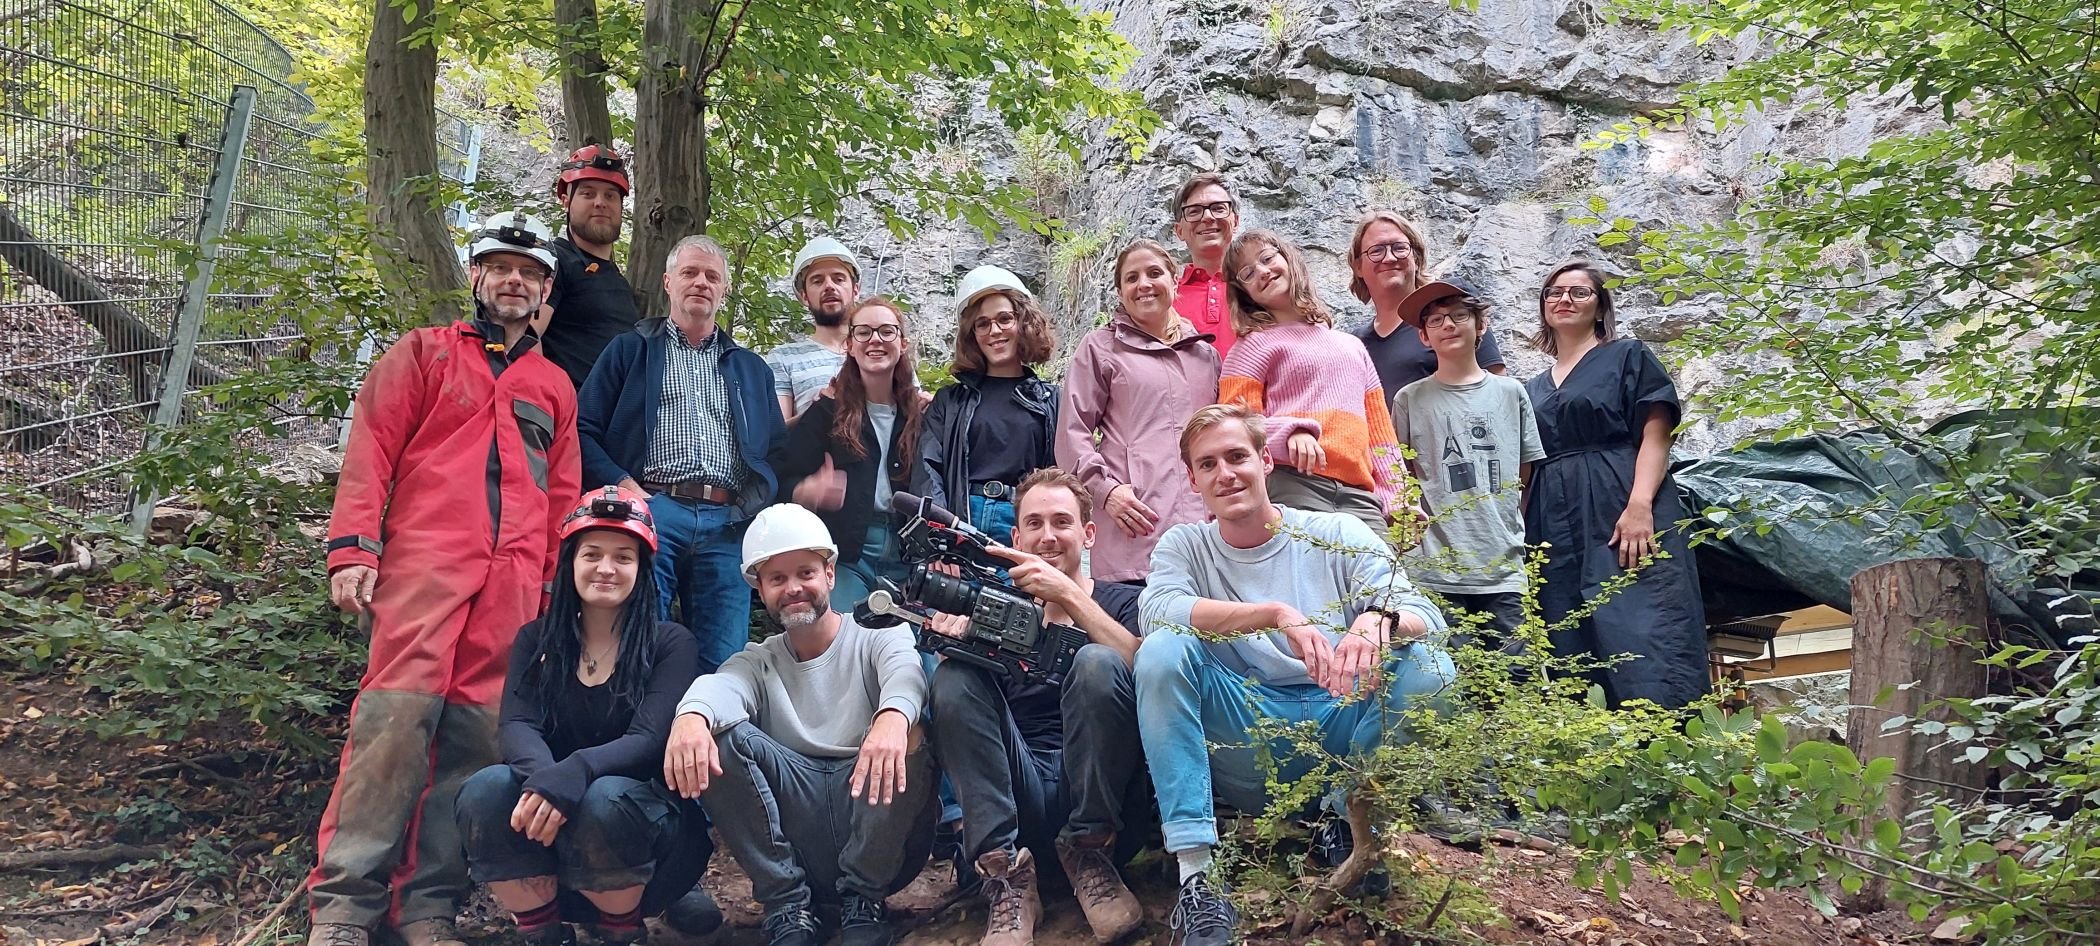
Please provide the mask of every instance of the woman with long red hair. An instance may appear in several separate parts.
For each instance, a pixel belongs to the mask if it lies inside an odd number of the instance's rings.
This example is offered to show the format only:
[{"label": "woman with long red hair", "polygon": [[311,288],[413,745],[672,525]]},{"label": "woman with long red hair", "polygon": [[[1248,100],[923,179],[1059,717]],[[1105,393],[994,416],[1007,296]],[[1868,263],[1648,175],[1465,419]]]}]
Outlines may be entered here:
[{"label": "woman with long red hair", "polygon": [[804,478],[819,472],[828,456],[835,469],[845,474],[843,488],[828,489],[813,503],[839,550],[832,607],[845,612],[864,600],[879,576],[901,582],[905,570],[889,510],[892,491],[908,488],[924,411],[911,344],[899,305],[884,296],[874,296],[859,302],[847,315],[847,359],[827,392],[796,418],[770,459],[787,494]]}]

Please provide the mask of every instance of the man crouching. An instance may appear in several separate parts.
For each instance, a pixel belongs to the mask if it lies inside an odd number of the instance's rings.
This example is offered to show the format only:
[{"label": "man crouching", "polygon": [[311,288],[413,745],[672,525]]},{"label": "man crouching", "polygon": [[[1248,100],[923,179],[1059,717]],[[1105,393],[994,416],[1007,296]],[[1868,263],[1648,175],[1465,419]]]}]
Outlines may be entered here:
[{"label": "man crouching", "polygon": [[[1053,467],[1031,472],[1017,487],[1013,547],[991,549],[1011,562],[1010,583],[1043,602],[1047,620],[1079,627],[1091,640],[1078,651],[1063,686],[1019,683],[1006,674],[952,660],[943,662],[933,676],[931,738],[964,810],[964,845],[984,881],[990,916],[982,946],[1029,946],[1041,911],[1035,859],[1053,846],[1098,942],[1109,943],[1141,927],[1144,911],[1117,872],[1117,836],[1125,827],[1125,801],[1137,787],[1142,807],[1141,762],[1131,661],[1138,648],[1138,588],[1085,578],[1081,557],[1094,541],[1090,496],[1077,477]],[[934,630],[960,635],[965,618],[944,615],[934,621]]]},{"label": "man crouching", "polygon": [[926,676],[908,633],[865,629],[830,607],[836,549],[822,520],[796,504],[764,508],[752,521],[743,540],[743,573],[785,632],[748,647],[693,683],[679,707],[665,757],[666,782],[684,797],[697,798],[752,884],[753,895],[767,911],[764,925],[770,946],[816,946],[822,939],[813,910],[814,891],[836,892],[842,946],[888,946],[895,937],[883,914],[883,898],[908,884],[923,867],[932,844],[937,797],[930,755],[919,747],[915,726],[926,700]]}]

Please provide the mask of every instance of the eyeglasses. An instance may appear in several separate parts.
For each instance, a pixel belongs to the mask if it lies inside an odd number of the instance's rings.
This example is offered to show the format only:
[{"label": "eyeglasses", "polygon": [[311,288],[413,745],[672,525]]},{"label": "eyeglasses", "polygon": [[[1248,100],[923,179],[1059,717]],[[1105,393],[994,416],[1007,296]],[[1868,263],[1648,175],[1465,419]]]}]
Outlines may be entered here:
[{"label": "eyeglasses", "polygon": [[1366,258],[1378,262],[1412,256],[1414,251],[1411,243],[1404,241],[1394,241],[1362,248],[1358,253],[1358,258]]},{"label": "eyeglasses", "polygon": [[1545,289],[1542,294],[1544,299],[1550,301],[1564,297],[1577,302],[1587,301],[1598,295],[1592,288],[1578,286],[1576,287],[1550,287]]},{"label": "eyeglasses", "polygon": [[892,324],[877,326],[856,326],[851,329],[851,338],[856,341],[866,342],[872,338],[887,342],[894,341],[901,337],[902,331],[900,326]]},{"label": "eyeglasses", "polygon": [[1236,274],[1237,280],[1243,284],[1251,282],[1258,268],[1270,266],[1281,256],[1275,249],[1267,249],[1257,258],[1256,262],[1240,268]]},{"label": "eyeglasses", "polygon": [[1448,323],[1454,326],[1461,326],[1474,320],[1474,313],[1464,310],[1431,313],[1423,316],[1423,327],[1432,329]]},{"label": "eyeglasses", "polygon": [[543,280],[547,275],[545,268],[538,263],[516,264],[485,257],[475,263],[489,279],[500,281],[508,278],[513,275],[519,275],[534,281]]},{"label": "eyeglasses", "polygon": [[995,329],[1010,330],[1017,325],[1017,317],[1011,313],[1005,313],[1000,315],[987,318],[980,318],[975,324],[973,329],[974,333],[987,333]]},{"label": "eyeglasses", "polygon": [[1225,219],[1233,214],[1235,206],[1232,200],[1198,204],[1184,204],[1179,208],[1178,215],[1181,220],[1188,222],[1195,222],[1206,218]]}]

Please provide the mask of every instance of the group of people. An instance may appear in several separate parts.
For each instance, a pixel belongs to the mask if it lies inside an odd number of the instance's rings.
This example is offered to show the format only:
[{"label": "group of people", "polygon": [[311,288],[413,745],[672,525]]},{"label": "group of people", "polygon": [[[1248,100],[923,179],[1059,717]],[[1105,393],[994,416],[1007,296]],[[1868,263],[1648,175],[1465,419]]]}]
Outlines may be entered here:
[{"label": "group of people", "polygon": [[[1539,599],[1557,650],[1600,658],[1593,675],[1609,699],[1683,706],[1707,689],[1703,615],[1666,456],[1681,409],[1667,372],[1639,341],[1620,337],[1605,274],[1580,261],[1556,268],[1540,288],[1535,342],[1556,364],[1526,384],[1504,377],[1486,300],[1461,280],[1428,281],[1422,233],[1395,213],[1368,213],[1351,240],[1352,291],[1376,312],[1358,333],[1337,331],[1296,245],[1268,230],[1240,231],[1239,206],[1222,176],[1195,175],[1168,208],[1189,260],[1146,238],[1115,256],[1116,312],[1080,341],[1062,379],[1039,375],[1056,347],[1048,317],[1021,278],[991,265],[967,273],[956,296],[952,384],[923,392],[904,307],[861,292],[858,258],[836,239],[813,239],[793,260],[792,284],[814,331],[761,357],[716,323],[730,290],[727,253],[706,235],[679,240],[665,262],[666,317],[644,319],[613,255],[629,178],[615,152],[590,144],[564,161],[554,189],[568,219],[559,237],[523,213],[492,216],[469,243],[472,318],[408,333],[374,364],[359,396],[327,546],[332,600],[367,620],[372,641],[309,883],[313,946],[364,946],[385,927],[413,946],[458,944],[452,920],[470,881],[484,883],[531,943],[573,943],[572,923],[611,943],[642,941],[646,916],[697,934],[723,921],[700,881],[717,837],[750,878],[773,946],[814,946],[836,929],[846,946],[885,946],[894,938],[882,901],[918,875],[943,827],[990,906],[985,946],[1027,946],[1041,911],[1038,873],[1063,873],[1097,938],[1109,943],[1141,927],[1145,913],[1118,870],[1154,824],[1182,879],[1170,924],[1189,946],[1235,943],[1237,918],[1211,863],[1218,800],[1248,811],[1266,806],[1265,755],[1293,779],[1311,762],[1249,738],[1259,718],[1317,725],[1328,752],[1366,753],[1454,681],[1440,632],[1455,626],[1506,643],[1520,620],[1527,548],[1546,543]],[[908,630],[862,627],[852,608],[905,570],[890,499],[904,490],[932,499],[992,538],[1012,583],[1087,637],[1062,685],[1032,684],[962,662],[922,660]],[[1350,843],[1330,798],[1316,818],[1317,854],[1339,864]],[[1420,543],[1395,553],[1388,544],[1410,517],[1427,523]],[[781,632],[752,643],[752,595]],[[934,614],[931,633],[962,634],[968,618]]]}]

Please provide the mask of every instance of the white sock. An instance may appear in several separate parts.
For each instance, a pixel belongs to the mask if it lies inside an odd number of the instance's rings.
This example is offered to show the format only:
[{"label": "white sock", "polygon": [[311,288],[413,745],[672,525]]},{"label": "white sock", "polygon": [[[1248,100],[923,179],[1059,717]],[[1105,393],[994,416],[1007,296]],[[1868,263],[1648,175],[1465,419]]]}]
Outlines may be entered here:
[{"label": "white sock", "polygon": [[1212,864],[1213,856],[1213,848],[1208,844],[1180,851],[1175,853],[1179,868],[1180,882],[1186,884],[1190,878],[1207,872]]}]

